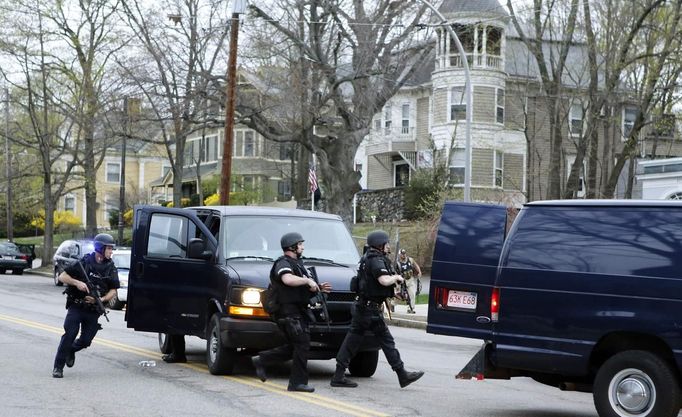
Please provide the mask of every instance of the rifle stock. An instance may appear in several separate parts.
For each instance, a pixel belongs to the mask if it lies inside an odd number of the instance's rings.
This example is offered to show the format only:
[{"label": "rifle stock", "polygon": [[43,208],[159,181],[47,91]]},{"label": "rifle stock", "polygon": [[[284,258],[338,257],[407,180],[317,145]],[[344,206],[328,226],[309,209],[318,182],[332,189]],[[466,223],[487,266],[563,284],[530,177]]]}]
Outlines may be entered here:
[{"label": "rifle stock", "polygon": [[312,305],[321,304],[323,310],[324,318],[328,328],[330,327],[330,320],[326,298],[326,294],[322,292],[320,282],[317,275],[316,268],[314,267],[308,267],[312,278],[317,284],[319,289],[317,293],[309,300]]}]

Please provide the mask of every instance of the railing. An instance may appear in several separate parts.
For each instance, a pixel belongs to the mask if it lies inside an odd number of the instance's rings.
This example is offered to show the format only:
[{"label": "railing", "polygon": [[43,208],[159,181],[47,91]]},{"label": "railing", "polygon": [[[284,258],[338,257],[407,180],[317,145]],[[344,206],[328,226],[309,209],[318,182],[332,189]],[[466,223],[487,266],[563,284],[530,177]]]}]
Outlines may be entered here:
[{"label": "railing", "polygon": [[[503,60],[502,56],[489,55],[467,54],[466,57],[470,68],[503,70]],[[463,68],[463,64],[462,57],[457,53],[453,52],[446,56],[445,62],[447,67]]]}]

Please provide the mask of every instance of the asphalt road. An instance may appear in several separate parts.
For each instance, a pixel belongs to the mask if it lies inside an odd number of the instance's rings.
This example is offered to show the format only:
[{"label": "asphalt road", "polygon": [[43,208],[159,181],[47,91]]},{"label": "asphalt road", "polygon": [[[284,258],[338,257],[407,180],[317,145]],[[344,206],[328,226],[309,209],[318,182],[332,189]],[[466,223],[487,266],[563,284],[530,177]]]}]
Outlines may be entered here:
[{"label": "asphalt road", "polygon": [[[0,367],[2,374],[0,385],[0,416],[226,416],[347,416],[436,416],[579,417],[596,416],[591,394],[564,392],[524,379],[508,381],[457,381],[454,376],[480,346],[478,341],[425,334],[423,330],[392,327],[397,345],[408,368],[427,371],[423,379],[404,389],[400,389],[396,377],[381,354],[378,372],[371,378],[357,379],[361,386],[356,389],[331,388],[328,383],[334,369],[334,361],[310,361],[311,382],[317,389],[314,394],[291,393],[286,391],[288,364],[269,370],[270,378],[265,384],[256,379],[249,361],[245,359],[237,368],[237,375],[221,377],[210,375],[205,366],[205,341],[188,337],[188,364],[166,364],[160,360],[156,335],[135,332],[125,327],[124,312],[110,311],[110,323],[100,320],[104,327],[91,347],[77,354],[75,368],[65,368],[64,379],[53,379],[51,375],[52,363],[59,339],[65,310],[62,289],[54,286],[50,278],[27,274],[22,276],[0,275]],[[155,367],[139,367],[141,360],[155,360]]]}]

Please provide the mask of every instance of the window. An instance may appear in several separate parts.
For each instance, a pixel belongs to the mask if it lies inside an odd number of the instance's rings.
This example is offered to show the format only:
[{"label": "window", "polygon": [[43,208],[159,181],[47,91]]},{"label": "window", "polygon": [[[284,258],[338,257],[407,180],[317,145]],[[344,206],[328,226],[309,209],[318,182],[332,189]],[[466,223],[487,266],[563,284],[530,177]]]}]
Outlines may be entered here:
[{"label": "window", "polygon": [[505,118],[505,89],[496,89],[497,94],[496,101],[496,122],[500,124],[504,124]]},{"label": "window", "polygon": [[571,105],[569,113],[569,128],[570,134],[574,136],[578,136],[582,135],[583,119],[583,109],[581,103],[577,103]]},{"label": "window", "polygon": [[252,131],[247,131],[245,132],[244,133],[244,151],[243,155],[252,157],[255,156],[255,145],[254,132]]},{"label": "window", "polygon": [[355,171],[358,172],[362,172],[363,166],[364,165],[360,163],[356,163],[355,166]]},{"label": "window", "polygon": [[406,186],[409,184],[410,174],[410,170],[409,165],[405,162],[394,162],[394,187]]},{"label": "window", "polygon": [[452,87],[450,94],[450,121],[462,120],[466,120],[466,104],[464,94],[464,87]]},{"label": "window", "polygon": [[75,210],[75,197],[71,196],[66,196],[64,202],[64,210],[67,211],[74,212]]},{"label": "window", "polygon": [[634,126],[637,117],[639,112],[637,107],[631,106],[626,106],[623,110],[623,119],[622,128],[623,138],[625,139],[629,137]]},{"label": "window", "polygon": [[210,136],[206,137],[204,145],[204,154],[205,158],[204,161],[209,162],[217,160],[218,148],[218,140],[216,136]]},{"label": "window", "polygon": [[171,170],[171,166],[169,165],[163,165],[162,168],[162,177],[164,177],[165,178],[169,171],[170,172]]},{"label": "window", "polygon": [[504,155],[502,151],[495,151],[494,168],[494,185],[497,187],[503,187],[503,171]]},{"label": "window", "polygon": [[382,119],[378,118],[374,120],[374,130],[378,132],[379,131],[381,130],[381,120]]},{"label": "window", "polygon": [[120,183],[120,163],[107,163],[106,166],[106,181],[110,183]]},{"label": "window", "polygon": [[153,214],[149,229],[149,237],[147,247],[147,256],[167,258],[175,257],[186,258],[186,247],[188,224],[188,220],[182,217],[163,214]]},{"label": "window", "polygon": [[392,111],[391,104],[386,104],[385,108],[384,109],[384,120],[385,134],[390,134],[392,126]]},{"label": "window", "polygon": [[279,148],[279,159],[282,160],[287,160],[291,159],[291,156],[292,144],[288,143],[280,143]]},{"label": "window", "polygon": [[290,181],[286,180],[280,180],[282,181],[278,181],[278,196],[282,199],[286,199],[286,200],[290,199],[291,195],[291,185]]},{"label": "window", "polygon": [[401,133],[404,134],[408,134],[409,132],[409,128],[410,122],[409,124],[410,105],[408,104],[403,104],[402,107],[402,118]]},{"label": "window", "polygon": [[464,184],[465,178],[465,149],[454,149],[451,156],[450,169],[450,183],[454,185],[460,185]]},{"label": "window", "polygon": [[111,216],[113,211],[117,211],[119,207],[119,197],[114,194],[110,194],[105,196],[105,207],[106,219],[107,219]]}]

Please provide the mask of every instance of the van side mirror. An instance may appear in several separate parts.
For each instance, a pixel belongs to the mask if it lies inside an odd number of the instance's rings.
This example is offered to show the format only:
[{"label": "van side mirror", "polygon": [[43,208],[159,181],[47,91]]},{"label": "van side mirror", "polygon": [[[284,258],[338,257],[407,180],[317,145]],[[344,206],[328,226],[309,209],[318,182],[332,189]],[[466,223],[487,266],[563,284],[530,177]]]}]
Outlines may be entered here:
[{"label": "van side mirror", "polygon": [[197,259],[202,259],[207,260],[211,259],[212,255],[211,251],[205,251],[205,243],[202,239],[198,238],[191,238],[188,244],[188,258]]}]

